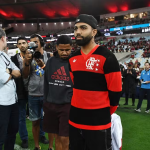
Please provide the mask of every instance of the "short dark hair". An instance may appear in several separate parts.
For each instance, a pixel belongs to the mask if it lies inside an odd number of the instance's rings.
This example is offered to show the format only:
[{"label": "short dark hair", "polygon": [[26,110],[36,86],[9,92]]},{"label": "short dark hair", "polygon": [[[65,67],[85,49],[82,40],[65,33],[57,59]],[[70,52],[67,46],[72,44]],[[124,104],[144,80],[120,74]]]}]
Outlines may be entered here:
[{"label": "short dark hair", "polygon": [[2,36],[6,36],[6,35],[5,31],[1,28],[0,29],[0,38],[2,38]]},{"label": "short dark hair", "polygon": [[144,62],[146,63],[144,64],[148,63],[150,66],[149,62]]},{"label": "short dark hair", "polygon": [[57,45],[62,44],[68,44],[72,45],[72,41],[70,37],[66,35],[62,35],[58,37],[60,38],[57,39],[57,44],[56,42]]},{"label": "short dark hair", "polygon": [[132,67],[132,66],[129,62],[128,67]]},{"label": "short dark hair", "polygon": [[38,34],[33,34],[32,36],[31,34],[30,41],[32,38],[36,38],[36,36],[39,40],[42,48],[43,46],[44,48],[44,40],[42,36]]},{"label": "short dark hair", "polygon": [[17,40],[17,45],[19,40],[24,40],[28,43],[26,38],[24,37],[19,37]]}]

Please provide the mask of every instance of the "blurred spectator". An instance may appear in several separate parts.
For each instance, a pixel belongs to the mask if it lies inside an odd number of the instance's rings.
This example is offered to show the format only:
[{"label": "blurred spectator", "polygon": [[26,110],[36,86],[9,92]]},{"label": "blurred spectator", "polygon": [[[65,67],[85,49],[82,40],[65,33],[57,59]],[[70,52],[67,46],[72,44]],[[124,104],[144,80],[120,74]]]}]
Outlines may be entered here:
[{"label": "blurred spectator", "polygon": [[146,62],[145,65],[145,70],[142,71],[140,78],[141,84],[140,95],[138,105],[137,104],[137,109],[135,109],[135,111],[140,112],[141,112],[141,108],[142,102],[144,98],[145,94],[147,94],[147,102],[148,100],[147,105],[147,107],[145,112],[148,113],[149,113],[150,105],[150,71],[149,67],[150,67],[148,62]]},{"label": "blurred spectator", "polygon": [[136,58],[135,64],[136,62],[139,68],[141,65],[141,63],[137,61],[139,60],[137,59]]},{"label": "blurred spectator", "polygon": [[133,66],[133,63],[131,59],[129,63],[130,64]]},{"label": "blurred spectator", "polygon": [[125,70],[123,74],[124,80],[125,94],[125,104],[123,105],[128,105],[128,98],[131,93],[132,96],[132,106],[136,105],[134,104],[135,102],[136,85],[136,77],[137,79],[136,71],[133,69],[131,64],[128,64],[128,69]]},{"label": "blurred spectator", "polygon": [[139,75],[139,68],[137,63],[135,63],[133,68],[136,72],[137,76]]}]

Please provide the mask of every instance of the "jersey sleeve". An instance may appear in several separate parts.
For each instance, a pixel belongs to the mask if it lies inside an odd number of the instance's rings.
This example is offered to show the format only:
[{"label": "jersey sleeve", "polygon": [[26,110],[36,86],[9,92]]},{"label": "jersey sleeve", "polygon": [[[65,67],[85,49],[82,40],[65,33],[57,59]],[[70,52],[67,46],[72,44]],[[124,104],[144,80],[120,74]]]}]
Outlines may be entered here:
[{"label": "jersey sleeve", "polygon": [[114,54],[110,54],[106,59],[105,63],[104,64],[104,69],[103,67],[104,71],[105,77],[107,83],[107,87],[109,94],[111,113],[111,114],[114,113],[117,108],[117,106],[119,102],[120,96],[122,89],[122,84],[121,73],[120,69],[119,64]]},{"label": "jersey sleeve", "polygon": [[73,73],[71,67],[71,62],[69,58],[69,71],[71,79],[74,85],[74,78]]}]

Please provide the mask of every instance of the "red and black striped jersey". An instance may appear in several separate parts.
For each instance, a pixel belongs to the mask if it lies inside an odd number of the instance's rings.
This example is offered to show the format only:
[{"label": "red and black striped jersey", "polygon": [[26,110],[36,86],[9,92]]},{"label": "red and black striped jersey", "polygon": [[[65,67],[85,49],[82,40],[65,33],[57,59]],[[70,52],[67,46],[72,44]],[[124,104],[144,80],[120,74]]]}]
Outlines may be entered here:
[{"label": "red and black striped jersey", "polygon": [[121,74],[118,61],[112,52],[105,48],[98,45],[93,48],[90,53],[86,55],[80,50],[74,53],[74,55],[70,57],[69,61],[70,69],[70,73],[73,83],[74,83],[73,88],[73,94],[71,102],[71,108],[70,113],[69,124],[77,128],[91,130],[101,130],[106,129],[111,127],[111,113],[114,113],[117,107],[122,89],[122,85]]}]

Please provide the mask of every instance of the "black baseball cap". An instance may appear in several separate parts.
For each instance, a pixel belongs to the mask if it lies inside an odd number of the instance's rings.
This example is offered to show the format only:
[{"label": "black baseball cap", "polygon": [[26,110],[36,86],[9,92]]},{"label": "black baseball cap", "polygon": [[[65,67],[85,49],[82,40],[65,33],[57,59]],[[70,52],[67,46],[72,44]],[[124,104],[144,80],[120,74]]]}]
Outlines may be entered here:
[{"label": "black baseball cap", "polygon": [[78,23],[82,22],[87,24],[90,25],[93,29],[97,29],[98,23],[96,19],[91,15],[83,14],[79,15],[76,19],[75,24]]},{"label": "black baseball cap", "polygon": [[78,23],[83,22],[81,23],[85,23],[89,25],[94,29],[97,29],[97,35],[95,36],[101,36],[101,32],[100,32],[98,23],[96,19],[91,15],[86,14],[83,14],[79,15],[76,19],[75,24]]}]

